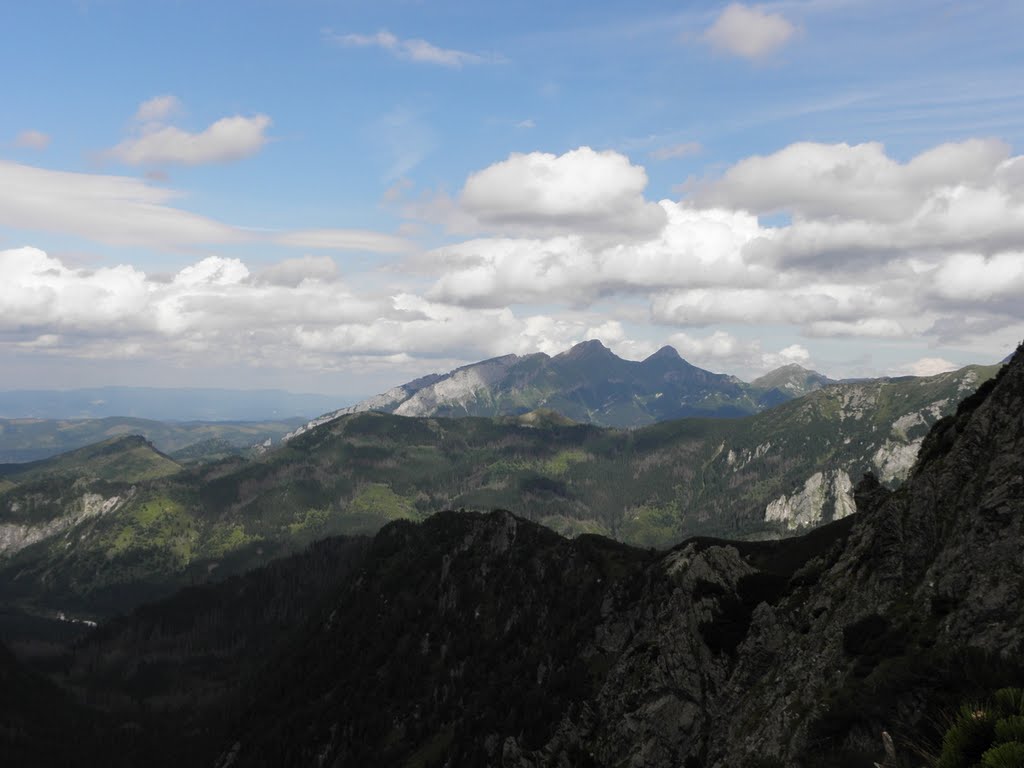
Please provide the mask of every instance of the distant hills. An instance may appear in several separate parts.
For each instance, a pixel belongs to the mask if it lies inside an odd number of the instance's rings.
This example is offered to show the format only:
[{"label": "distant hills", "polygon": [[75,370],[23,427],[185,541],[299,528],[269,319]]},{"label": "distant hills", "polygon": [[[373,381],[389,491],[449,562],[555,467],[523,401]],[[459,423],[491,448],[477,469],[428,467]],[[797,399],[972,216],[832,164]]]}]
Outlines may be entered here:
[{"label": "distant hills", "polygon": [[316,394],[298,394],[280,390],[243,390],[204,388],[166,388],[110,386],[106,387],[61,390],[16,390],[0,391],[0,418],[77,419],[95,419],[111,417],[130,417],[161,421],[262,421],[315,416],[338,406],[338,397]]},{"label": "distant hills", "polygon": [[139,435],[152,442],[160,450],[184,461],[209,460],[248,452],[252,447],[278,443],[284,435],[305,423],[304,417],[273,421],[237,422],[167,422],[120,416],[97,419],[48,419],[32,418],[0,419],[0,463],[36,461],[119,436]]},{"label": "distant hills", "polygon": [[640,362],[621,359],[599,341],[590,339],[552,357],[542,353],[523,356],[506,355],[456,369],[446,374],[425,376],[349,407],[334,410],[310,422],[307,429],[347,414],[371,411],[407,416],[487,416],[518,415],[544,407],[575,421],[613,427],[633,427],[692,416],[731,417],[750,415],[833,383],[829,378],[795,365],[785,366],[748,384],[733,376],[713,373],[689,364],[669,345]]}]

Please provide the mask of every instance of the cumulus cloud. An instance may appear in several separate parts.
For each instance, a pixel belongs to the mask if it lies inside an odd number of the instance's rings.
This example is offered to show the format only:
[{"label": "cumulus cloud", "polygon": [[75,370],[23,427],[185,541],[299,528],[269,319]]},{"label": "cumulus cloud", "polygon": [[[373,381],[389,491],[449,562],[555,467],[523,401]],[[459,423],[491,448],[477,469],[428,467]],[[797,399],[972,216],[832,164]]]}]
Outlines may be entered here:
[{"label": "cumulus cloud", "polygon": [[268,141],[266,132],[272,121],[267,115],[259,114],[250,117],[240,116],[226,117],[218,120],[201,132],[195,133],[158,122],[145,123],[139,134],[126,139],[107,152],[109,156],[129,165],[186,165],[190,166],[233,162],[250,156],[260,151]]},{"label": "cumulus cloud", "polygon": [[1008,147],[1000,141],[976,139],[937,147],[902,163],[887,156],[881,144],[794,144],[766,157],[747,158],[727,170],[720,179],[697,185],[690,199],[696,205],[724,206],[764,214],[782,213],[791,216],[792,224],[780,229],[770,243],[761,243],[761,257],[792,266],[804,262],[837,269],[863,269],[867,265],[913,259],[933,260],[938,255],[960,252],[988,255],[1019,249],[1024,237],[1024,174],[1019,173],[1022,158],[1010,156]]},{"label": "cumulus cloud", "polygon": [[[502,233],[454,243],[416,257],[413,264],[434,279],[426,294],[433,300],[470,307],[498,307],[516,304],[587,306],[609,296],[647,297],[651,321],[671,326],[698,327],[730,323],[753,327],[767,323],[792,326],[808,337],[909,339],[921,334],[949,336],[953,312],[972,316],[978,329],[985,318],[1021,318],[1018,297],[1024,288],[1024,177],[1021,160],[999,141],[974,140],[938,146],[903,162],[890,158],[880,144],[794,144],[768,156],[742,159],[718,178],[691,185],[681,202],[645,199],[646,173],[622,154],[581,148],[558,156],[540,153],[518,154],[470,175],[458,199],[433,199],[434,211],[454,229]],[[790,221],[770,227],[757,217],[779,213]],[[646,220],[661,222],[645,230]]]},{"label": "cumulus cloud", "polygon": [[329,266],[320,260],[285,261],[255,279],[242,260],[210,256],[180,270],[168,280],[157,279],[133,267],[122,265],[94,270],[74,269],[34,247],[0,251],[0,271],[6,276],[0,288],[0,330],[28,341],[42,337],[79,338],[75,348],[62,350],[74,356],[79,343],[87,352],[95,348],[81,340],[90,338],[127,340],[138,347],[140,355],[159,356],[164,346],[173,353],[219,353],[244,356],[259,341],[268,344],[259,354],[279,353],[288,358],[285,347],[320,328],[361,324],[369,327],[400,315],[387,298],[363,298],[339,282],[326,280]]},{"label": "cumulus cloud", "polygon": [[51,137],[47,134],[36,130],[25,130],[18,134],[15,140],[15,146],[22,148],[40,150],[46,149],[49,145],[51,141]]},{"label": "cumulus cloud", "polygon": [[566,235],[540,239],[516,238],[481,238],[437,249],[422,261],[431,273],[441,272],[429,294],[439,300],[472,305],[498,305],[556,300],[586,304],[604,295],[662,290],[667,286],[693,286],[756,283],[769,277],[766,271],[743,260],[742,246],[764,234],[753,215],[716,210],[695,211],[664,200],[659,206],[666,223],[655,237],[633,241],[593,242],[583,235]]},{"label": "cumulus cloud", "polygon": [[762,59],[780,49],[797,34],[797,28],[782,15],[769,13],[754,7],[747,6],[740,3],[733,3],[726,7],[709,29],[703,34],[703,39],[717,50],[737,56],[753,60]]},{"label": "cumulus cloud", "polygon": [[810,368],[813,364],[810,352],[803,345],[793,344],[775,352],[763,351],[761,342],[756,339],[741,339],[727,331],[717,330],[705,336],[697,336],[684,332],[673,333],[668,340],[684,359],[700,367],[714,371],[731,373],[746,372],[753,377],[785,365],[796,364]]},{"label": "cumulus cloud", "polygon": [[[372,364],[402,365],[413,359],[462,363],[513,351],[530,353],[541,347],[560,351],[596,328],[584,319],[555,319],[539,313],[523,320],[507,308],[479,309],[449,305],[406,292],[372,294],[341,281],[330,258],[310,257],[286,260],[254,275],[242,260],[212,256],[198,261],[161,280],[127,264],[89,271],[73,268],[39,249],[23,248],[0,252],[0,345],[47,355],[152,359],[181,364],[215,357],[224,362],[324,370]],[[614,326],[597,329],[614,333]],[[629,344],[619,329],[621,343]]]},{"label": "cumulus cloud", "polygon": [[[689,185],[683,200],[648,200],[646,171],[623,154],[582,148],[561,154],[516,154],[470,175],[455,198],[434,198],[432,215],[473,236],[421,253],[402,237],[360,230],[326,229],[268,232],[228,226],[173,207],[178,193],[132,178],[54,172],[0,162],[0,174],[14,183],[0,187],[0,226],[68,232],[104,242],[169,246],[245,241],[311,251],[357,250],[402,254],[401,272],[367,276],[369,286],[395,285],[397,273],[402,286],[376,296],[355,290],[329,257],[304,255],[254,273],[238,260],[202,261],[163,281],[122,266],[104,276],[147,309],[134,313],[110,303],[90,274],[52,263],[19,282],[5,299],[11,315],[42,316],[16,341],[44,355],[65,348],[70,333],[92,333],[68,297],[85,296],[84,306],[108,307],[120,320],[96,326],[121,354],[141,354],[159,339],[186,355],[196,349],[260,346],[269,359],[333,367],[340,360],[471,360],[509,352],[556,351],[595,335],[624,357],[643,358],[664,335],[697,364],[717,370],[758,372],[789,362],[807,363],[807,347],[790,343],[769,351],[751,339],[767,324],[812,338],[950,341],[1001,350],[1023,325],[1024,253],[1024,160],[998,141],[976,140],[938,146],[904,161],[889,156],[880,144],[795,144],[766,156],[741,160],[718,177]],[[782,223],[768,225],[768,214],[785,214]],[[56,285],[38,276],[47,271],[59,276]],[[47,316],[45,306],[64,306],[62,313]],[[616,314],[602,316],[614,297]]]},{"label": "cumulus cloud", "polygon": [[811,353],[803,346],[799,344],[793,344],[782,349],[776,353],[769,353],[764,355],[763,359],[771,368],[775,368],[787,365],[795,364],[800,365],[805,367],[811,364]]},{"label": "cumulus cloud", "polygon": [[387,51],[399,58],[420,63],[428,63],[453,68],[460,68],[464,65],[484,61],[482,56],[459,50],[442,48],[421,39],[401,39],[385,29],[373,34],[337,34],[329,31],[324,34],[329,40],[347,47],[376,47]]},{"label": "cumulus cloud", "polygon": [[483,226],[493,231],[534,234],[566,231],[654,233],[663,227],[666,219],[662,208],[644,199],[643,192],[648,182],[645,170],[615,151],[597,151],[584,146],[560,155],[536,152],[526,154],[514,153],[505,160],[470,175],[463,188],[459,200],[461,208]]},{"label": "cumulus cloud", "polygon": [[1019,303],[1024,295],[1024,251],[1002,252],[988,258],[980,254],[953,254],[945,258],[934,274],[934,290],[941,297],[955,300],[984,301],[1010,298]]},{"label": "cumulus cloud", "polygon": [[902,164],[889,157],[881,143],[847,144],[795,143],[767,156],[755,156],[742,160],[731,167],[719,179],[699,190],[694,199],[701,203],[741,208],[757,213],[785,212],[807,220],[842,218],[847,220],[902,221],[924,213],[957,190],[981,190],[995,186],[1005,188],[999,177],[1009,157],[1009,147],[1001,141],[973,139],[964,142],[940,145]]},{"label": "cumulus cloud", "polygon": [[926,357],[917,360],[906,365],[902,372],[908,372],[915,376],[931,376],[959,369],[961,366],[946,359],[933,357]]}]

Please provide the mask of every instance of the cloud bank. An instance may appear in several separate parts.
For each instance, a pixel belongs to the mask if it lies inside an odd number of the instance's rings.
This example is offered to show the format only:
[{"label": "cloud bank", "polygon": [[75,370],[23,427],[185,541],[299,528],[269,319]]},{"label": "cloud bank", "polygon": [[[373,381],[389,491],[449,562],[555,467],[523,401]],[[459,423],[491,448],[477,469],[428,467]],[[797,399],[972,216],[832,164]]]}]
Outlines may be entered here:
[{"label": "cloud bank", "polygon": [[[1004,349],[1024,334],[1024,161],[1001,142],[978,139],[938,146],[905,160],[892,158],[881,144],[793,144],[769,155],[742,159],[714,178],[689,181],[680,200],[648,200],[646,171],[623,154],[581,147],[566,153],[519,153],[469,174],[459,194],[443,206],[416,210],[450,228],[454,219],[476,235],[422,252],[404,239],[373,231],[328,229],[256,234],[173,208],[174,192],[122,177],[59,173],[7,163],[0,168],[20,192],[0,196],[0,223],[70,231],[115,243],[264,242],[317,252],[287,259],[258,271],[237,259],[209,256],[160,280],[127,264],[84,272],[31,247],[0,252],[0,333],[7,344],[39,354],[154,356],[210,355],[317,370],[400,361],[469,361],[509,352],[556,351],[595,335],[621,354],[638,359],[669,342],[699,366],[753,375],[786,362],[814,364],[809,349],[822,339],[874,340],[886,344],[960,344],[970,348]],[[388,267],[343,276],[326,252],[351,249],[398,255]],[[950,361],[917,351],[905,370],[934,370]],[[786,337],[778,347],[762,340]]]}]

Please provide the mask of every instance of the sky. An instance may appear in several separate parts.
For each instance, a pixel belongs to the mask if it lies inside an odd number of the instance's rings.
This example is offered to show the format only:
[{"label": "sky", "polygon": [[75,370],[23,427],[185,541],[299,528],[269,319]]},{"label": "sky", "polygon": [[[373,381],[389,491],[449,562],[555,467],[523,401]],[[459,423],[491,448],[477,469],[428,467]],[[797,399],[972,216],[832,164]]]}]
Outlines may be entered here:
[{"label": "sky", "polygon": [[834,377],[927,374],[1004,358],[1024,337],[1024,7],[1018,0],[785,0],[760,4],[667,1],[389,0],[36,0],[0,8],[0,389],[124,385],[278,388],[356,399],[419,376],[502,354],[555,353],[594,337],[625,358],[641,359],[668,343],[695,365],[747,379],[793,362]]}]

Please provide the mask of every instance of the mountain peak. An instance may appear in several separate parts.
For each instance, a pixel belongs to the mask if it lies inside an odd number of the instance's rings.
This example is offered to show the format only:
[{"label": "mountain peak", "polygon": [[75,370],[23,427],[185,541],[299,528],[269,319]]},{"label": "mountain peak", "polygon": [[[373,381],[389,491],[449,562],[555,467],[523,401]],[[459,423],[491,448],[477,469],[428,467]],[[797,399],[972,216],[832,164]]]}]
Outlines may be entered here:
[{"label": "mountain peak", "polygon": [[791,396],[800,396],[828,385],[835,382],[824,375],[795,363],[791,363],[775,369],[758,378],[754,379],[750,385],[757,389],[768,390],[775,389],[787,393]]},{"label": "mountain peak", "polygon": [[598,339],[592,339],[578,343],[568,350],[555,356],[555,359],[578,359],[586,357],[600,356],[609,357],[618,357]]},{"label": "mountain peak", "polygon": [[683,359],[675,348],[669,345],[665,345],[658,350],[643,361],[644,362],[659,360],[681,360]]}]

